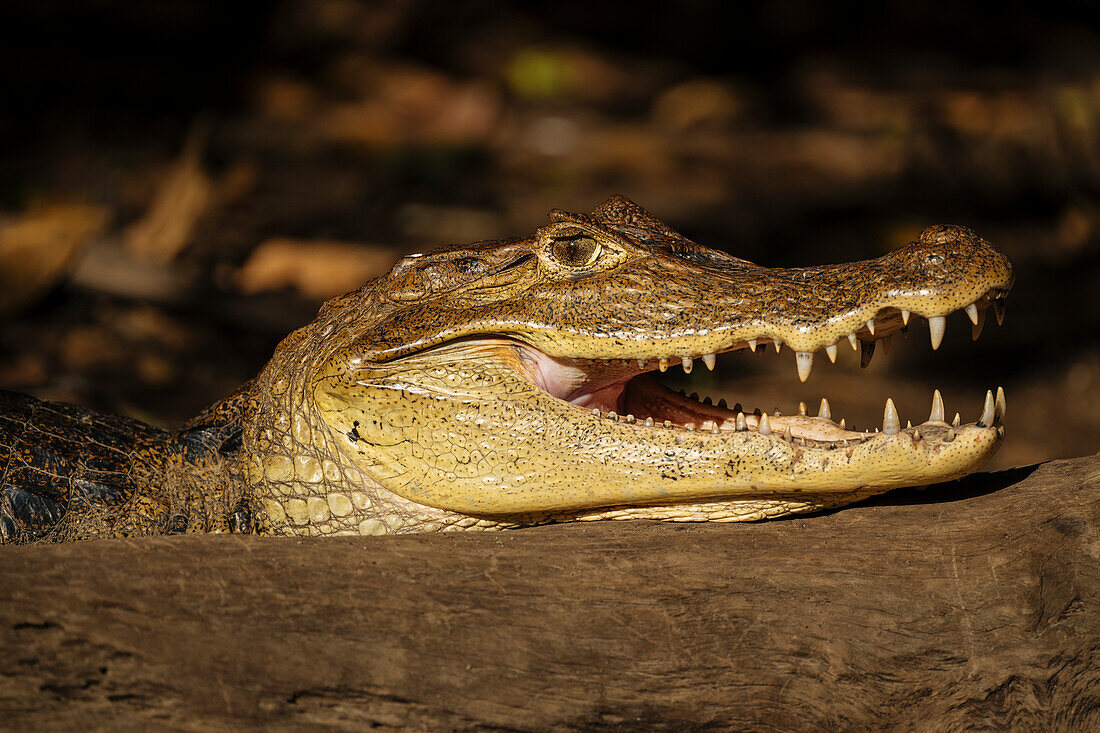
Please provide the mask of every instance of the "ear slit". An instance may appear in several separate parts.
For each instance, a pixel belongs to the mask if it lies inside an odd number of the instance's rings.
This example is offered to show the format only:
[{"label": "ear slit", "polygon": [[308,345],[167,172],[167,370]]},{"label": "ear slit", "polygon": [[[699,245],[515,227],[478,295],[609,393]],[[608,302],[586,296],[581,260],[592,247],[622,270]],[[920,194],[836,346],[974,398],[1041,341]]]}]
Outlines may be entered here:
[{"label": "ear slit", "polygon": [[503,265],[492,274],[497,275],[502,274],[516,269],[529,262],[535,258],[535,254],[531,252],[527,252]]}]

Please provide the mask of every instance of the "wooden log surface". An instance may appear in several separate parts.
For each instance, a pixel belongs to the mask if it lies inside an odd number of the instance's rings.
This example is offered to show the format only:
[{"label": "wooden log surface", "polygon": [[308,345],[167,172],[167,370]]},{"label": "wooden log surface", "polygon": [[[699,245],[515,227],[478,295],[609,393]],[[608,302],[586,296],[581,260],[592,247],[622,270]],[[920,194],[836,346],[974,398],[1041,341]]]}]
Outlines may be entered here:
[{"label": "wooden log surface", "polygon": [[291,539],[220,536],[169,537],[2,549],[0,563],[0,727],[13,730],[166,728],[204,731],[256,726],[277,730],[726,730],[956,729],[1100,730],[1100,456],[976,476],[920,491],[906,490],[830,514],[753,524],[680,525],[640,522],[569,524],[509,532],[371,538]]}]

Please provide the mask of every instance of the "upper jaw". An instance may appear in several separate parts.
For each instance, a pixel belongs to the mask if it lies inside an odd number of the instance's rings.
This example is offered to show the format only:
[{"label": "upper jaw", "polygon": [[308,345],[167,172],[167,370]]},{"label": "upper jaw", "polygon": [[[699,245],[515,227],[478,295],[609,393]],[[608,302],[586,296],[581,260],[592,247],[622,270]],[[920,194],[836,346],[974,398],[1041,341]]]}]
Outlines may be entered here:
[{"label": "upper jaw", "polygon": [[[917,240],[874,260],[802,268],[776,269],[748,265],[731,269],[712,263],[714,251],[696,247],[705,256],[689,262],[676,257],[639,259],[613,278],[581,284],[595,293],[578,301],[588,322],[579,324],[574,313],[563,314],[562,323],[515,334],[554,356],[577,358],[657,360],[666,367],[681,364],[690,369],[697,358],[711,366],[716,354],[767,343],[780,344],[802,355],[799,372],[804,381],[814,353],[822,349],[833,359],[837,348],[847,343],[858,350],[860,341],[875,342],[907,326],[914,315],[929,320],[932,348],[940,346],[949,313],[964,311],[979,332],[987,309],[993,307],[999,322],[1003,317],[1004,299],[1014,282],[1011,262],[987,242],[963,227],[939,226],[925,229]],[[553,303],[572,294],[557,290],[535,296],[540,311],[554,312]]]},{"label": "upper jaw", "polygon": [[[894,305],[868,305],[809,324],[792,326],[782,321],[722,325],[712,329],[701,327],[682,333],[627,339],[625,335],[589,335],[576,340],[531,338],[526,360],[550,367],[542,370],[550,391],[572,401],[571,389],[591,391],[593,375],[608,382],[622,381],[641,371],[680,369],[690,374],[699,362],[707,369],[714,370],[719,354],[743,350],[756,350],[770,345],[779,353],[785,345],[795,352],[795,364],[799,380],[805,382],[812,370],[817,351],[824,351],[830,362],[835,362],[840,348],[849,348],[861,352],[861,366],[867,366],[879,343],[888,350],[892,334],[909,329],[918,319],[927,318],[931,348],[938,349],[946,333],[947,316],[956,311],[964,311],[971,329],[971,336],[975,341],[982,331],[990,308],[999,324],[1003,322],[1007,288],[991,287],[972,300],[961,298],[940,298],[932,305],[906,303],[912,310]],[[591,362],[588,366],[580,367],[581,362]]]}]

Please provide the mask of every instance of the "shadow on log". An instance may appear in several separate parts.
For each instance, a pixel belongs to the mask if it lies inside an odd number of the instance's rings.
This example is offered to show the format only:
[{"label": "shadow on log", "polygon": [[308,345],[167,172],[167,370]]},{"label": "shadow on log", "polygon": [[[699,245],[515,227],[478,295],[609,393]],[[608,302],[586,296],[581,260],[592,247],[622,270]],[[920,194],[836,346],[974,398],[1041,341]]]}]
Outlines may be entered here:
[{"label": "shadow on log", "polygon": [[254,726],[277,729],[487,730],[954,729],[977,725],[997,729],[1100,730],[1100,456],[977,476],[921,491],[904,491],[830,514],[748,525],[680,525],[638,522],[559,525],[515,532],[295,540],[222,536],[173,537],[3,549],[0,553],[0,726],[16,729],[169,727],[182,730],[214,730]]}]

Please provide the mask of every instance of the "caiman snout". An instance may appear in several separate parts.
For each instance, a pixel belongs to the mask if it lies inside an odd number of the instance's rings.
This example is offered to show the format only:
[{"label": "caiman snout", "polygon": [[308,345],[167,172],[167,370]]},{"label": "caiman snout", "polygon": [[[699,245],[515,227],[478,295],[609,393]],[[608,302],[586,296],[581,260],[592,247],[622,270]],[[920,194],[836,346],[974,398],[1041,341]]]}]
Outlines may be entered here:
[{"label": "caiman snout", "polygon": [[[866,366],[878,345],[884,352],[892,335],[926,319],[933,349],[940,345],[949,315],[963,310],[977,332],[989,307],[1000,318],[1013,271],[1007,259],[971,230],[956,226],[930,227],[914,241],[874,260],[796,268],[767,268],[693,243],[625,199],[613,198],[590,215],[554,213],[553,223],[531,238],[446,248],[406,261],[361,292],[361,302],[342,302],[309,330],[326,340],[326,355],[307,377],[308,411],[287,411],[317,420],[309,434],[324,433],[323,451],[290,464],[280,456],[258,464],[250,476],[267,512],[266,526],[272,532],[363,533],[425,531],[425,527],[514,526],[555,520],[635,517],[721,521],[756,519],[842,504],[891,488],[947,480],[978,469],[1003,440],[1004,395],[991,389],[975,423],[950,418],[937,392],[927,420],[912,426],[887,398],[880,430],[858,430],[834,418],[827,399],[812,416],[805,404],[788,416],[673,392],[653,372],[715,368],[719,359],[766,349],[792,356],[799,380],[807,380],[817,358],[835,362],[839,349],[854,349]],[[255,454],[280,452],[261,429],[246,434],[245,445]],[[333,473],[353,477],[351,489],[324,487],[329,463]]]}]

